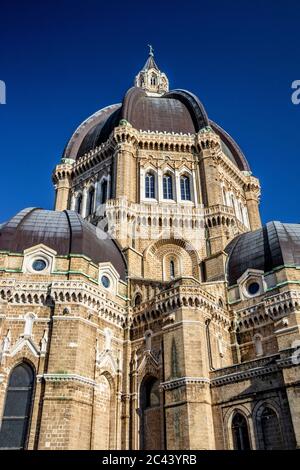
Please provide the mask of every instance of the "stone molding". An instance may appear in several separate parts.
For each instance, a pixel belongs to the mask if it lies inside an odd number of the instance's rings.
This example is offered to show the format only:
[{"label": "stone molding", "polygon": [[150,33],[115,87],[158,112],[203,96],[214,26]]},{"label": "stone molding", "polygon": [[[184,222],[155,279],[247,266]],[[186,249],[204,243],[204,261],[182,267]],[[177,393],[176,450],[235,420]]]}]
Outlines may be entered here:
[{"label": "stone molding", "polygon": [[210,384],[210,379],[203,377],[182,377],[177,379],[177,378],[161,383],[160,386],[162,390],[170,390],[181,387],[181,386],[192,385],[206,384]]},{"label": "stone molding", "polygon": [[83,383],[87,385],[94,386],[96,386],[96,382],[92,379],[76,374],[60,373],[54,374],[56,373],[50,373],[48,374],[43,374],[37,375],[37,380],[39,383],[43,379],[47,382],[65,382],[73,381]]}]

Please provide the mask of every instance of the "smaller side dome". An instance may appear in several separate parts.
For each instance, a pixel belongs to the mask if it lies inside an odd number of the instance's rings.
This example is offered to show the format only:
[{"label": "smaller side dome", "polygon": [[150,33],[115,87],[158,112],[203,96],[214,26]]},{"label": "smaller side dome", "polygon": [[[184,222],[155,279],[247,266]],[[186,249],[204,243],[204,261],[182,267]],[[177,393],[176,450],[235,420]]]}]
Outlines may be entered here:
[{"label": "smaller side dome", "polygon": [[125,259],[120,249],[114,241],[106,236],[102,231],[86,221],[77,213],[73,211],[53,211],[36,208],[28,208],[21,211],[0,227],[0,250],[15,253],[22,253],[27,249],[39,244],[43,244],[56,251],[58,255],[64,256],[73,255],[83,255],[91,259],[95,264],[103,262],[111,262],[119,274],[122,280],[126,280],[127,267]]},{"label": "smaller side dome", "polygon": [[239,235],[228,244],[225,251],[228,255],[226,270],[227,278],[229,286],[236,284],[238,279],[243,275],[246,270],[250,268],[260,270],[266,273],[280,266],[300,266],[300,224],[284,224],[278,221],[274,221],[268,223],[258,230]]}]

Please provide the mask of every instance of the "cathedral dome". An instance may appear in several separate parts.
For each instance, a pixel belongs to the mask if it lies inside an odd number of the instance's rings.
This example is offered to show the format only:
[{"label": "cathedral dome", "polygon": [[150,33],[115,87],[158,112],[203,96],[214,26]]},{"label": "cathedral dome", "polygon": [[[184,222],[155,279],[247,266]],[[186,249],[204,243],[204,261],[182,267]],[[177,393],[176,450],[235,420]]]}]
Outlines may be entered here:
[{"label": "cathedral dome", "polygon": [[285,224],[275,221],[268,223],[261,228],[255,231],[242,234],[233,239],[225,249],[228,255],[227,268],[227,278],[229,285],[234,285],[247,269],[255,269],[260,270],[266,273],[281,266],[300,266],[300,224]]},{"label": "cathedral dome", "polygon": [[77,213],[72,211],[66,210],[62,212],[56,211],[45,210],[37,208],[26,208],[18,213],[7,222],[0,226],[0,250],[15,253],[22,253],[27,249],[39,244],[43,244],[56,251],[58,255],[67,256],[71,254],[75,255],[83,255],[89,258],[96,264],[109,261],[112,263],[122,279],[126,280],[126,263],[122,253],[116,244],[112,239],[106,237],[102,231],[86,221]]},{"label": "cathedral dome", "polygon": [[95,113],[82,123],[76,130],[65,148],[63,158],[76,160],[97,147],[107,140],[114,128],[119,125],[122,120],[126,121],[139,131],[162,132],[180,134],[195,134],[209,125],[220,137],[223,151],[238,168],[243,171],[249,171],[249,165],[242,151],[232,138],[219,126],[208,118],[205,108],[198,98],[191,92],[180,89],[169,91],[167,77],[158,68],[151,54],[149,58],[141,72],[137,75],[134,86],[128,90],[121,103],[109,106]]}]

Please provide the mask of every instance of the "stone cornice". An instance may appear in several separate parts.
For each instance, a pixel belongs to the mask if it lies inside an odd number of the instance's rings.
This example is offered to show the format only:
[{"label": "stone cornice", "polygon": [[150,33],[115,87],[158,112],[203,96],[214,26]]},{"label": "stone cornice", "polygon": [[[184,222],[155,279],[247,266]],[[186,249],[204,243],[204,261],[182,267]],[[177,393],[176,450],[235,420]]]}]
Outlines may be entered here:
[{"label": "stone cornice", "polygon": [[96,383],[93,379],[76,374],[62,373],[50,373],[46,374],[43,374],[37,375],[37,381],[39,382],[43,379],[47,382],[61,382],[68,381],[66,382],[73,381],[78,382],[91,386],[96,386]]},{"label": "stone cornice", "polygon": [[160,384],[160,388],[163,390],[170,390],[181,387],[181,386],[192,385],[206,384],[210,384],[210,379],[203,377],[182,377],[180,378],[175,378],[168,381],[166,381]]},{"label": "stone cornice", "polygon": [[[292,356],[288,356],[284,358],[279,358],[278,355],[269,357],[265,357],[259,360],[255,361],[251,361],[248,363],[244,363],[238,364],[227,369],[237,368],[238,371],[226,374],[213,378],[216,373],[222,373],[222,369],[212,372],[211,385],[213,387],[225,385],[242,381],[252,379],[252,378],[266,376],[266,375],[278,372],[285,368],[294,367],[299,367],[299,364],[294,364]],[[256,363],[255,362],[259,365],[252,367],[250,366]],[[227,368],[224,369],[224,373]],[[245,369],[243,370],[238,370],[239,369]]]},{"label": "stone cornice", "polygon": [[240,372],[238,372],[227,375],[222,376],[211,380],[211,387],[229,384],[250,379],[255,377],[264,376],[279,371],[279,366],[276,364],[268,366],[255,368]]},{"label": "stone cornice", "polygon": [[32,305],[32,307],[39,305],[47,305],[52,302],[56,304],[63,304],[70,305],[75,304],[83,305],[94,312],[101,317],[109,320],[118,325],[123,325],[127,317],[127,311],[125,306],[119,304],[114,300],[108,297],[106,292],[104,292],[102,288],[97,285],[91,285],[84,281],[78,280],[56,281],[49,280],[48,282],[22,281],[18,281],[15,279],[0,279],[0,288],[4,293],[4,300],[17,305]]}]

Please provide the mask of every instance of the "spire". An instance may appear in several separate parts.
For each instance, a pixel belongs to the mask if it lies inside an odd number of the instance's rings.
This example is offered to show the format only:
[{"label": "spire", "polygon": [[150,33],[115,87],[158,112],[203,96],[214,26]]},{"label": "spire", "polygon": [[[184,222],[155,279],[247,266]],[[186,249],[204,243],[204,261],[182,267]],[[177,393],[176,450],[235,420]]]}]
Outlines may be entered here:
[{"label": "spire", "polygon": [[142,71],[146,71],[151,69],[152,68],[158,71],[159,73],[159,69],[156,63],[155,64],[154,55],[154,50],[152,46],[153,45],[148,45],[149,49],[149,55],[147,60],[142,70]]},{"label": "spire", "polygon": [[168,79],[164,73],[160,71],[154,59],[154,50],[152,45],[148,45],[149,49],[149,55],[145,64],[141,71],[138,74],[135,79],[135,86],[140,87],[146,90],[147,92],[157,94],[162,94],[167,91],[168,91],[169,87]]}]

